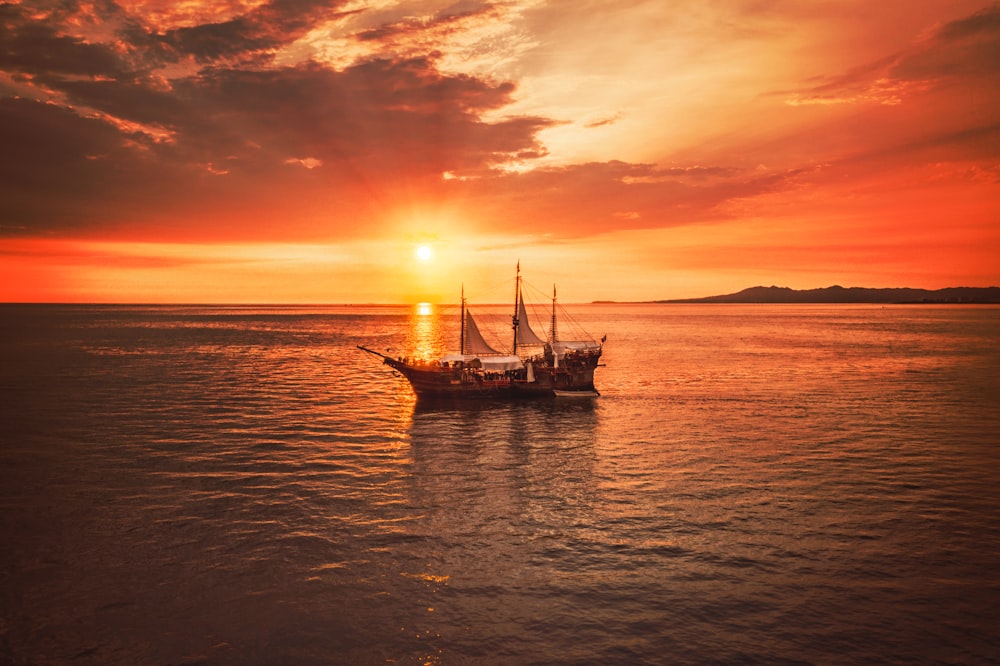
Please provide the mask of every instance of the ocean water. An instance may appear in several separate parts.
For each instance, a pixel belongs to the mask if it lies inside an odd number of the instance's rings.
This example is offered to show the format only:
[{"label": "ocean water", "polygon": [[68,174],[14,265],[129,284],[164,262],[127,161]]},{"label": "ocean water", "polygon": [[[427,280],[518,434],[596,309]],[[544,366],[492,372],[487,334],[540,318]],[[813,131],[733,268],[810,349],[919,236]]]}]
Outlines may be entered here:
[{"label": "ocean water", "polygon": [[589,305],[570,308],[577,322],[597,336],[608,334],[597,399],[456,406],[418,404],[404,381],[355,346],[433,354],[455,336],[455,313],[407,308],[123,307],[5,305],[0,313],[0,660],[12,664],[401,664],[1000,663],[1000,308],[984,306]]}]

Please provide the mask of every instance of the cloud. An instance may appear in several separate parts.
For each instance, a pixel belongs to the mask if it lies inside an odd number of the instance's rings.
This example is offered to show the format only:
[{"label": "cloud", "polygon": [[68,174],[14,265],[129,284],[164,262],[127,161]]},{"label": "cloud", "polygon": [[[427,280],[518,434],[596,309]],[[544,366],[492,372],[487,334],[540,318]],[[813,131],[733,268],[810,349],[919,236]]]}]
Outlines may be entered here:
[{"label": "cloud", "polygon": [[[776,191],[788,186],[800,175],[794,172],[764,173],[731,168],[702,166],[663,168],[648,164],[631,164],[615,161],[535,169],[522,173],[513,173],[453,184],[461,194],[482,203],[477,215],[492,220],[497,227],[526,233],[539,232],[538,221],[544,219],[544,230],[556,237],[575,238],[605,233],[614,230],[663,228],[717,221],[732,217],[727,207],[731,202]],[[513,192],[517,195],[491,203],[487,193],[496,190]]]},{"label": "cloud", "polygon": [[795,92],[788,97],[787,102],[792,105],[818,105],[867,103],[893,105],[901,104],[907,97],[945,86],[968,85],[996,87],[993,83],[1000,77],[1000,6],[991,6],[967,17],[945,23],[903,51],[857,67],[846,73],[832,77],[818,85]]},{"label": "cloud", "polygon": [[[0,209],[12,221],[7,230],[28,225],[54,230],[69,224],[67,216],[54,214],[53,208],[76,211],[72,225],[99,224],[121,225],[130,218],[133,229],[162,223],[171,213],[197,227],[209,215],[221,231],[228,218],[254,210],[256,216],[293,217],[303,211],[289,211],[288,194],[309,202],[308,223],[320,216],[322,204],[337,199],[364,210],[403,183],[438,182],[443,172],[478,172],[545,153],[535,135],[550,122],[542,118],[516,117],[485,123],[480,114],[508,104],[515,86],[462,75],[444,75],[431,59],[373,60],[338,71],[316,64],[264,69],[213,67],[165,82],[149,76],[85,77],[64,76],[47,61],[24,58],[22,67],[34,61],[35,77],[45,80],[61,105],[7,98],[0,107],[4,123],[3,190],[10,193]],[[299,163],[318,176],[298,179],[284,168],[290,156],[304,156]],[[57,202],[50,196],[54,190],[62,194]],[[222,176],[206,183],[204,175]],[[218,215],[229,206],[229,216]]]},{"label": "cloud", "polygon": [[109,45],[89,43],[80,37],[61,34],[54,24],[31,19],[27,14],[27,10],[16,5],[0,4],[0,68],[9,71],[32,73],[53,73],[63,75],[102,76],[114,76],[123,71],[119,55]]},{"label": "cloud", "polygon": [[924,163],[939,163],[953,161],[973,161],[984,160],[992,163],[995,167],[1000,159],[1000,121],[987,125],[933,132],[925,136],[914,137],[909,141],[865,154],[865,158],[871,160],[885,160],[889,158],[907,158]]},{"label": "cloud", "polygon": [[99,202],[99,193],[107,192],[111,183],[116,191],[145,187],[141,174],[146,170],[138,168],[142,152],[151,148],[143,135],[128,134],[105,122],[80,116],[71,110],[54,105],[19,99],[0,99],[0,145],[4,146],[0,166],[0,217],[8,225],[38,232],[60,230],[77,232],[95,219],[89,214]]},{"label": "cloud", "polygon": [[289,158],[284,161],[284,164],[294,165],[296,164],[310,170],[316,168],[323,166],[323,161],[316,158],[308,157],[306,158]]},{"label": "cloud", "polygon": [[[386,54],[336,68],[313,61],[280,65],[270,57],[318,24],[361,18],[342,3],[278,1],[227,5],[219,13],[163,9],[146,22],[111,3],[76,6],[40,17],[18,7],[4,9],[4,30],[12,45],[4,51],[3,66],[38,88],[40,100],[5,99],[0,107],[5,146],[2,213],[10,221],[5,231],[128,233],[141,237],[212,233],[222,238],[274,234],[359,234],[358,217],[380,218],[406,199],[453,200],[486,228],[528,227],[543,218],[557,235],[578,236],[608,228],[645,228],[703,221],[719,215],[725,201],[771,190],[787,180],[787,173],[764,174],[717,166],[690,165],[672,168],[615,161],[538,168],[532,163],[548,154],[538,135],[561,122],[541,116],[503,116],[518,91],[514,82],[442,70],[440,52],[415,55],[446,35],[473,28],[505,11],[492,3],[464,2],[422,16],[369,12],[372,27],[354,33],[355,39],[380,44]],[[622,117],[620,112],[589,122],[589,128],[610,125]],[[73,33],[73,25],[86,25],[88,35]],[[281,218],[281,230],[267,224]]]},{"label": "cloud", "polygon": [[168,30],[162,37],[163,41],[180,53],[194,56],[198,62],[210,62],[235,56],[254,55],[274,49],[293,40],[306,32],[316,19],[332,12],[329,2],[311,2],[307,0],[292,5],[287,2],[275,2],[264,4],[247,13],[222,22],[196,25]]},{"label": "cloud", "polygon": [[[731,220],[758,200],[836,177],[893,169],[902,159],[992,159],[997,153],[997,87],[1000,10],[995,7],[940,25],[901,50],[841,73],[825,70],[807,86],[786,86],[784,97],[811,110],[770,102],[727,112],[729,82],[751,89],[730,72],[730,56],[782,32],[750,31],[709,59],[695,11],[683,23],[691,33],[678,42],[659,36],[660,60],[634,56],[651,22],[670,29],[677,19],[651,2],[609,15],[636,30],[621,44],[601,19],[589,18],[583,35],[551,4],[531,11],[532,3],[390,3],[367,9],[348,2],[231,0],[222,4],[109,2],[59,4],[59,10],[29,11],[26,5],[0,4],[0,169],[0,235],[40,234],[180,239],[328,238],[369,233],[369,227],[421,208],[452,209],[467,227],[573,239],[614,230],[663,228]],[[644,149],[658,136],[658,152],[632,161],[591,156],[547,162],[555,129],[584,146],[604,140],[605,152],[616,153],[623,138]],[[578,54],[586,70],[563,92],[557,105],[521,103],[533,93],[547,100],[542,77],[551,61],[579,68]],[[640,95],[603,99],[623,68],[643,82]],[[965,85],[982,97],[975,115],[956,114],[948,96]],[[523,31],[533,22],[548,24],[548,39],[567,38],[575,48],[565,53]],[[663,54],[674,55],[670,87],[658,91],[647,67],[662,68]],[[661,120],[643,109],[654,98],[665,112]],[[523,73],[527,68],[537,75],[522,82],[495,72]],[[607,53],[592,46],[598,35],[617,50]],[[530,50],[519,71],[508,59]],[[699,53],[682,52],[677,44],[698,44]],[[974,164],[983,178],[996,171]],[[593,105],[574,104],[584,92]],[[815,126],[798,119],[814,112]]]},{"label": "cloud", "polygon": [[949,22],[943,25],[928,38],[900,57],[891,70],[891,77],[901,80],[950,82],[966,80],[972,78],[991,78],[995,81],[1000,72],[1000,5],[994,5],[967,17]]},{"label": "cloud", "polygon": [[142,22],[150,31],[162,33],[172,29],[190,26],[224,22],[245,14],[267,3],[267,0],[215,0],[209,3],[181,2],[174,0],[117,0],[116,4],[133,16],[141,16]]},{"label": "cloud", "polygon": [[474,1],[458,2],[428,16],[408,16],[358,32],[354,37],[361,41],[374,41],[386,43],[399,43],[405,40],[424,44],[430,36],[437,40],[446,34],[455,32],[461,29],[461,24],[469,19],[482,17],[496,18],[497,10],[492,3]]},{"label": "cloud", "polygon": [[624,115],[621,113],[617,113],[610,116],[600,118],[590,121],[584,123],[584,127],[590,129],[614,124],[621,120]]}]

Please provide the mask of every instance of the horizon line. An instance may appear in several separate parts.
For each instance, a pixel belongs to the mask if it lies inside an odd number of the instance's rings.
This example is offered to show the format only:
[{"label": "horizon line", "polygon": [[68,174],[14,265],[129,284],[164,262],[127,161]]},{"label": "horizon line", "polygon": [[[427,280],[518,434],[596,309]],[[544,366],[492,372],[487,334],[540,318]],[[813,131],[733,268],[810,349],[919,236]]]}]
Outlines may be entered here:
[{"label": "horizon line", "polygon": [[[277,302],[233,301],[165,301],[161,302],[147,301],[0,301],[0,306],[22,305],[27,306],[96,306],[119,307],[275,307],[279,308],[306,307],[408,307],[420,305],[445,306],[458,306],[459,302],[417,300],[409,302],[309,302],[299,301]],[[697,301],[730,297],[755,289],[778,289],[798,293],[829,290],[833,289],[877,291],[912,291],[937,292],[962,289],[977,290],[1000,289],[998,285],[982,286],[954,286],[932,289],[917,287],[844,287],[838,284],[825,287],[798,289],[774,285],[767,286],[757,285],[731,293],[697,297],[665,298],[646,300],[629,300],[599,299],[587,301],[561,302],[561,305],[586,305],[609,304],[629,305],[640,304],[698,304]],[[509,302],[476,303],[475,307],[495,307],[510,306]],[[765,304],[808,304],[804,303],[785,303],[778,302]],[[849,304],[849,302],[836,302],[831,304]],[[714,304],[710,302],[701,304]]]}]

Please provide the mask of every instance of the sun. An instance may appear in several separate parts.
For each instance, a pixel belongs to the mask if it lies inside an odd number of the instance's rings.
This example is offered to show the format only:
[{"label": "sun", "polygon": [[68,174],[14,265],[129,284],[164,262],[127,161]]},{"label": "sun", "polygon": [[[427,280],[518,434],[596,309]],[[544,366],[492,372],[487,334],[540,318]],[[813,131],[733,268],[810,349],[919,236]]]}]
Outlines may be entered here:
[{"label": "sun", "polygon": [[423,244],[416,247],[415,254],[417,259],[423,262],[427,262],[431,260],[434,254],[433,249],[430,245]]}]

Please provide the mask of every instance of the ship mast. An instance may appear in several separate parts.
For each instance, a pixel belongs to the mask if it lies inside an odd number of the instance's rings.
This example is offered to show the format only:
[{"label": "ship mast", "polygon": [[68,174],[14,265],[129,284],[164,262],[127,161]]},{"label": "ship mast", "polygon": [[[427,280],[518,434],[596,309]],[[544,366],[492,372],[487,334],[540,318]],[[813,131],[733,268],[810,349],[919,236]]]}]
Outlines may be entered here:
[{"label": "ship mast", "polygon": [[460,352],[464,357],[465,353],[465,342],[466,338],[465,329],[465,310],[466,300],[464,296],[464,284],[463,282],[461,292],[461,312],[460,345]]},{"label": "ship mast", "polygon": [[552,306],[551,323],[551,342],[554,343],[557,341],[557,329],[556,306],[557,299],[556,298],[556,286],[554,283],[553,288]]},{"label": "ship mast", "polygon": [[519,310],[520,286],[520,265],[518,260],[516,272],[515,289],[514,309],[512,317],[513,341],[513,354],[517,355],[517,347],[519,320],[518,317]]}]

